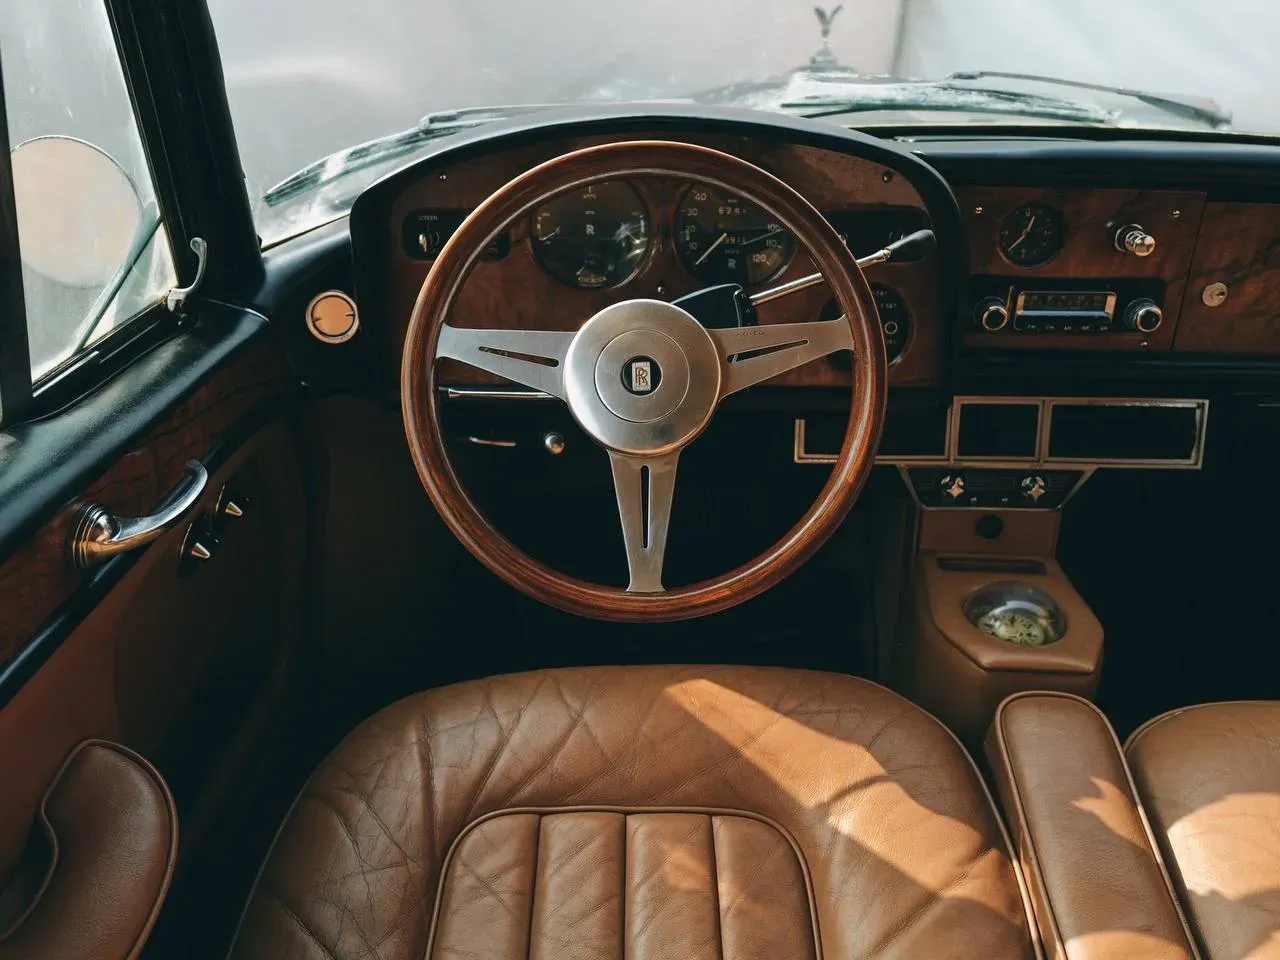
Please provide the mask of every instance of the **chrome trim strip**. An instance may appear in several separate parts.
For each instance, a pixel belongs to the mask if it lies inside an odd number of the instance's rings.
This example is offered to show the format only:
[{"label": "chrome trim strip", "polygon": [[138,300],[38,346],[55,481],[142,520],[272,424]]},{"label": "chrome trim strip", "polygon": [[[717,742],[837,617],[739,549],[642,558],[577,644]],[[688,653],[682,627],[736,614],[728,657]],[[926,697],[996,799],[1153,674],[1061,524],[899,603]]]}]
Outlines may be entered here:
[{"label": "chrome trim strip", "polygon": [[496,440],[471,436],[467,436],[463,438],[466,442],[475,445],[500,448],[515,448],[517,445],[516,441],[508,440]]},{"label": "chrome trim strip", "polygon": [[446,399],[453,400],[489,400],[540,401],[556,399],[553,395],[545,392],[522,389],[490,388],[479,387],[475,388],[455,387],[444,387]]},{"label": "chrome trim strip", "polygon": [[[938,466],[981,469],[1011,469],[1054,468],[1094,470],[1100,468],[1183,469],[1200,469],[1203,464],[1209,408],[1209,399],[1191,399],[1078,397],[1004,397],[964,396],[954,398],[947,419],[947,433],[944,456],[876,456],[876,464],[899,466]],[[1192,408],[1196,410],[1196,436],[1191,456],[1183,459],[1115,458],[1070,458],[1049,456],[1049,447],[1052,413],[1055,406],[1146,406],[1164,408]],[[978,404],[1039,405],[1039,411],[1035,457],[1007,458],[960,457],[958,453],[959,420],[963,406]],[[800,464],[834,464],[838,458],[838,454],[808,450],[806,442],[806,426],[804,418],[796,418],[794,427],[793,462]]]}]

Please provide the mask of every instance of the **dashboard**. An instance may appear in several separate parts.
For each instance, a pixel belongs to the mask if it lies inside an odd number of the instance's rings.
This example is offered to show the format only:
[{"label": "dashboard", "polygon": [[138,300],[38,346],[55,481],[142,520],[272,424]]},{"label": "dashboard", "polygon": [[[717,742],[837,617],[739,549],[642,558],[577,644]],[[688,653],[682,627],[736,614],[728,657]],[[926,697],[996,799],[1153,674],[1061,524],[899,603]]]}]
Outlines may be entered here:
[{"label": "dashboard", "polygon": [[[574,330],[600,309],[622,299],[648,297],[670,300],[714,284],[737,283],[752,292],[814,273],[813,264],[791,236],[750,201],[703,184],[650,178],[612,181],[557,197],[513,224],[491,246],[458,296],[450,323],[460,326]],[[370,258],[383,268],[373,285],[388,292],[387,318],[394,328],[393,342],[402,339],[412,305],[436,254],[466,214],[503,184],[538,163],[580,148],[621,138],[606,136],[553,136],[440,166],[397,191],[384,215],[381,242]],[[872,159],[803,144],[738,135],[694,134],[680,138],[746,158],[791,184],[826,216],[858,255],[866,255],[934,221],[918,188],[895,168]],[[891,362],[891,382],[902,385],[937,383],[942,370],[945,314],[937,251],[925,251],[913,260],[876,266],[868,270]],[[824,285],[758,307],[759,324],[798,322],[838,316]],[[776,383],[797,386],[839,386],[849,382],[849,359],[836,355],[778,377]],[[500,382],[491,376],[459,364],[441,369],[442,383],[477,384]],[[628,133],[627,139],[670,139],[672,131],[642,128]]]},{"label": "dashboard", "polygon": [[[451,138],[437,153],[374,185],[358,199],[350,219],[360,312],[377,342],[377,364],[393,384],[408,316],[433,259],[464,217],[498,187],[539,163],[588,145],[628,139],[677,139],[712,147],[749,160],[787,182],[823,213],[859,257],[926,225],[936,231],[937,246],[910,260],[868,268],[890,359],[890,387],[949,389],[965,370],[1033,375],[1039,364],[1063,373],[1124,369],[1125,361],[1179,363],[1185,373],[1221,357],[1255,360],[1280,355],[1280,205],[1261,183],[1252,191],[1240,171],[1274,159],[1270,148],[1133,144],[917,139],[890,142],[823,124],[732,111],[687,113],[672,107],[669,116],[610,110],[501,124]],[[451,323],[460,326],[571,330],[612,302],[636,296],[672,300],[713,283],[738,283],[751,292],[812,273],[812,265],[790,236],[749,201],[699,184],[641,177],[559,197],[509,226],[475,268],[454,306]],[[830,297],[822,286],[759,306],[759,324],[802,322],[832,316]],[[849,384],[848,358],[837,354],[780,376],[772,384],[790,387],[839,387]],[[445,361],[440,373],[442,383],[476,387],[501,383],[492,375]]]},{"label": "dashboard", "polygon": [[[285,330],[295,362],[310,384],[335,390],[365,385],[395,403],[408,318],[435,256],[464,218],[498,188],[540,163],[589,145],[647,138],[693,142],[744,158],[787,182],[820,211],[860,256],[926,225],[937,239],[912,259],[868,267],[889,357],[890,400],[877,462],[898,470],[920,506],[1056,508],[1099,468],[1201,469],[1211,409],[1264,408],[1280,397],[1280,147],[1216,139],[1084,139],[1085,131],[883,131],[881,136],[758,112],[672,104],[588,106],[496,122],[445,138],[428,154],[363,190],[346,220],[267,254],[310,264],[306,293],[292,309],[307,312],[309,324]],[[560,197],[512,222],[475,266],[451,307],[453,326],[571,331],[614,302],[638,296],[672,300],[714,283],[737,283],[754,293],[813,273],[806,253],[752,203],[687,182],[643,176]],[[443,359],[436,368],[450,437],[502,475],[518,456],[520,475],[562,480],[585,447],[569,412],[491,374]],[[833,462],[847,419],[850,377],[847,355],[836,354],[787,372],[736,397],[714,427],[740,443],[746,430],[754,469]],[[830,315],[830,294],[819,285],[757,306],[758,324],[804,323]],[[354,300],[334,311],[340,326],[358,310],[360,335],[318,335],[316,284],[354,292]],[[283,310],[275,293],[259,304],[270,315]]]}]

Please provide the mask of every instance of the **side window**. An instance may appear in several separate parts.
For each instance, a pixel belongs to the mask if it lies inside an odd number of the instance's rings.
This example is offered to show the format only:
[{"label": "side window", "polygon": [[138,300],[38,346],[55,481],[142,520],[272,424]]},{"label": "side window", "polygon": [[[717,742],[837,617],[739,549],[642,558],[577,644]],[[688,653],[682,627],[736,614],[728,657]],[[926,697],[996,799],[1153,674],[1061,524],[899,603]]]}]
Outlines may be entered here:
[{"label": "side window", "polygon": [[0,69],[3,79],[28,330],[32,379],[38,381],[155,303],[175,284],[172,252],[158,209],[148,166],[103,0],[19,0],[0,3]]}]

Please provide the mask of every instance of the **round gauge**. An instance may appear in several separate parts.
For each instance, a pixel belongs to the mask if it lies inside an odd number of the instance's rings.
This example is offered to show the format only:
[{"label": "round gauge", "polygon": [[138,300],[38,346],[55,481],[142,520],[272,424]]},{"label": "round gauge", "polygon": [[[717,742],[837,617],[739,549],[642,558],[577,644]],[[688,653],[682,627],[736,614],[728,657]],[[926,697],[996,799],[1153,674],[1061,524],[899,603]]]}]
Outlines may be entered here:
[{"label": "round gauge", "polygon": [[638,270],[649,248],[649,219],[644,203],[635,189],[624,181],[608,181],[565,193],[536,209],[532,222],[532,247],[542,267],[555,278],[578,288],[591,289],[615,286],[626,281]]},{"label": "round gauge", "polygon": [[[876,302],[885,344],[887,362],[891,364],[900,358],[907,344],[910,333],[910,316],[907,306],[900,293],[894,288],[884,284],[872,283],[871,289]],[[851,352],[841,351],[828,356],[832,366],[845,371],[851,370]],[[837,303],[831,299],[820,314],[820,319],[829,320],[840,317],[842,313]]]},{"label": "round gauge", "polygon": [[980,630],[992,637],[1021,646],[1043,646],[1055,640],[1046,624],[1030,612],[1011,608],[997,608],[981,616],[976,624]]},{"label": "round gauge", "polygon": [[686,268],[700,279],[710,283],[736,283],[746,286],[772,279],[787,266],[795,252],[795,238],[767,213],[749,200],[705,185],[695,184],[687,189],[678,206],[674,223],[675,242],[678,253]]},{"label": "round gauge", "polygon": [[1034,202],[1018,207],[1005,216],[1000,225],[999,234],[999,246],[1002,253],[1012,264],[1023,267],[1035,267],[1046,263],[1054,258],[1062,249],[1065,235],[1065,225],[1061,212],[1045,203]]}]

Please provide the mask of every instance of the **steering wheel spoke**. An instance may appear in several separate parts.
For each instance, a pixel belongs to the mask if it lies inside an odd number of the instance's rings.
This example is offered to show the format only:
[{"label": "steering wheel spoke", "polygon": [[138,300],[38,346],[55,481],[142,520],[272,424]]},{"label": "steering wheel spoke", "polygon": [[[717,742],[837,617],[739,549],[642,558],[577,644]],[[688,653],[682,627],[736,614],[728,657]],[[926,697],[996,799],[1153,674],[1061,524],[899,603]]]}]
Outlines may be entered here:
[{"label": "steering wheel spoke", "polygon": [[834,320],[708,330],[720,351],[723,366],[721,396],[736,392],[835,352],[854,349],[853,335],[847,321],[843,316]]},{"label": "steering wheel spoke", "polygon": [[635,457],[610,450],[611,464],[628,563],[629,577],[628,593],[663,593],[662,575],[678,458],[678,451],[655,457]]},{"label": "steering wheel spoke", "polygon": [[436,351],[437,358],[451,358],[523,385],[564,399],[563,370],[566,353],[573,336],[570,332],[472,328],[462,328],[444,324],[441,328]]}]

